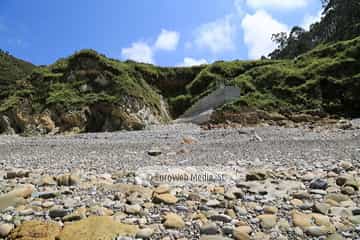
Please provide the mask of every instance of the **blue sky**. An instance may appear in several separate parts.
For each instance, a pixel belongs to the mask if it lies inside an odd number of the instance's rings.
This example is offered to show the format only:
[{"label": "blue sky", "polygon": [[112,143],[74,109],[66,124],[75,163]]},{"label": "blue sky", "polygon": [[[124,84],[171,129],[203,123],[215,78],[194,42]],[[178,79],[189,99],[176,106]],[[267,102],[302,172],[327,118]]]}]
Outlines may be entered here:
[{"label": "blue sky", "polygon": [[8,51],[15,56],[32,62],[36,64],[50,64],[59,58],[71,55],[74,51],[86,48],[92,48],[110,57],[123,60],[130,59],[164,66],[191,65],[220,60],[245,59],[256,59],[270,52],[275,47],[270,39],[272,33],[289,30],[294,24],[306,27],[312,22],[320,18],[321,5],[319,0],[105,0],[0,0],[0,48]]}]

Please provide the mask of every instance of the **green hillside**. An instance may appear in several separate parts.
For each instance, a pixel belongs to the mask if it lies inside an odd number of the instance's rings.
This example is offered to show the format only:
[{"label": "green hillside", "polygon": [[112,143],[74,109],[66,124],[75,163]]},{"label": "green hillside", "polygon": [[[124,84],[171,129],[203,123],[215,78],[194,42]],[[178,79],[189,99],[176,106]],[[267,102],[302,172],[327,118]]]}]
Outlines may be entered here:
[{"label": "green hillside", "polygon": [[287,112],[303,112],[315,110],[325,113],[346,116],[360,116],[360,38],[328,45],[321,45],[309,52],[293,60],[276,61],[269,65],[252,68],[230,81],[230,85],[236,85],[242,88],[242,97],[236,102],[226,107],[236,110],[243,105],[270,111]]},{"label": "green hillside", "polygon": [[250,61],[217,62],[208,66],[190,83],[186,86],[187,94],[177,97],[178,101],[183,101],[187,99],[191,102],[202,96],[215,87],[216,83],[223,81],[227,85],[239,86],[242,97],[237,101],[221,109],[233,111],[242,111],[244,106],[273,112],[289,113],[293,112],[310,112],[314,111],[345,116],[360,116],[360,38],[328,45],[320,45],[315,49],[293,60],[272,60]]},{"label": "green hillside", "polygon": [[35,66],[30,63],[27,62],[16,58],[5,52],[1,50],[0,51],[0,99],[7,96],[9,89],[14,85],[16,80],[20,80],[30,74],[35,67]]},{"label": "green hillside", "polygon": [[[1,101],[0,111],[11,119],[17,132],[24,132],[30,124],[34,130],[45,114],[62,132],[76,128],[80,131],[107,131],[141,129],[147,124],[148,119],[153,118],[160,122],[166,122],[177,117],[199,99],[213,91],[221,84],[237,86],[241,89],[241,97],[236,101],[221,107],[218,111],[223,112],[242,113],[244,109],[252,111],[262,110],[271,113],[280,113],[286,116],[296,113],[319,113],[324,116],[328,114],[349,117],[360,116],[360,37],[352,40],[319,46],[313,50],[292,60],[273,60],[218,62],[209,65],[187,68],[167,68],[137,63],[131,61],[123,62],[108,58],[91,50],[83,50],[46,67],[38,67],[24,79],[27,72],[18,66],[14,67],[15,71],[1,71],[1,76],[8,74],[7,80],[16,84],[6,93],[8,97]],[[22,62],[28,72],[33,66]],[[23,80],[14,82],[17,78]]]}]

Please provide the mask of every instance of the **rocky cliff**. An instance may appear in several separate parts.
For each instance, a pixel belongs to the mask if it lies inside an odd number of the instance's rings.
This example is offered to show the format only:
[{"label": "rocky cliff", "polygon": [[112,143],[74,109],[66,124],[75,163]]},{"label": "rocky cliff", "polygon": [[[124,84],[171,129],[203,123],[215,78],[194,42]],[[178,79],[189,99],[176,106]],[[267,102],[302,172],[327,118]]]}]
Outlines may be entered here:
[{"label": "rocky cliff", "polygon": [[7,129],[12,128],[14,132],[30,134],[39,133],[51,133],[71,131],[80,132],[114,131],[123,129],[130,130],[142,129],[148,124],[164,123],[170,120],[168,109],[161,95],[142,78],[137,76],[133,66],[105,58],[93,51],[81,51],[66,59],[61,59],[54,64],[46,67],[38,67],[26,78],[18,81],[14,90],[3,101],[0,109],[2,113],[1,119],[3,123],[8,122]]},{"label": "rocky cliff", "polygon": [[[49,66],[30,68],[28,64],[22,74],[12,75],[7,74],[1,91],[0,104],[0,132],[5,133],[16,133],[28,135],[67,132],[92,132],[142,129],[149,124],[165,123],[180,116],[195,103],[215,90],[221,85],[234,86],[240,88],[240,96],[237,100],[219,107],[214,115],[214,121],[232,120],[243,123],[244,116],[250,114],[255,119],[244,123],[254,123],[264,120],[302,120],[306,121],[323,117],[329,115],[351,117],[360,117],[360,37],[355,39],[321,46],[295,59],[277,61],[273,60],[218,62],[209,65],[187,68],[167,68],[127,61],[123,62],[108,58],[91,50],[83,50],[67,58],[61,59]],[[13,71],[1,67],[0,76]]]}]

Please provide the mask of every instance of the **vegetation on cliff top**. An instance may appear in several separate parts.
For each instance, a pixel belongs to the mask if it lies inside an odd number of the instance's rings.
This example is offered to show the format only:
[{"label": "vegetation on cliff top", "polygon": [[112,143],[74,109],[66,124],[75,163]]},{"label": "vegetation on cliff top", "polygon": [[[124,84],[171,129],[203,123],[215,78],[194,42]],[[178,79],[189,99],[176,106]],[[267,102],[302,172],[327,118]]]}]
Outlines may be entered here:
[{"label": "vegetation on cliff top", "polygon": [[[85,106],[90,106],[97,103],[103,103],[113,105],[125,105],[130,102],[139,101],[152,108],[161,111],[161,97],[170,98],[186,92],[185,86],[205,67],[181,68],[162,68],[147,64],[143,64],[130,61],[122,62],[114,59],[110,59],[92,50],[82,50],[67,58],[60,59],[52,65],[39,67],[35,68],[26,78],[25,75],[19,76],[19,80],[14,84],[11,91],[1,99],[0,112],[5,112],[12,108],[20,107],[22,102],[30,100],[33,113],[39,113],[51,107],[59,108],[68,111],[79,109]],[[8,79],[17,79],[17,77],[9,76]]]},{"label": "vegetation on cliff top", "polygon": [[27,62],[16,58],[12,56],[8,53],[0,49],[0,100],[8,96],[8,94],[11,89],[15,84],[15,81],[19,80],[24,78],[31,73],[35,66],[30,63]]},{"label": "vegetation on cliff top", "polygon": [[284,32],[275,34],[273,36],[273,40],[278,44],[278,48],[268,55],[274,59],[291,59],[307,52],[320,44],[333,43],[346,40],[350,40],[360,35],[360,4],[359,0],[321,0],[323,7],[321,21],[315,23],[311,25],[308,31],[298,26],[293,27],[289,34]]}]

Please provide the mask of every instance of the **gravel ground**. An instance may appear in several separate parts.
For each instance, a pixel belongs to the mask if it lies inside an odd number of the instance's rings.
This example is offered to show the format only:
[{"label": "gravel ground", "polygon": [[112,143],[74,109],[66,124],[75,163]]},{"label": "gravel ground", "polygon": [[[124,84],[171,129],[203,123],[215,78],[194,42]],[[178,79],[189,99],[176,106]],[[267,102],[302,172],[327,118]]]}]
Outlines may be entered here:
[{"label": "gravel ground", "polygon": [[360,240],[360,120],[353,120],[353,130],[266,127],[235,129],[221,129],[206,131],[192,124],[178,124],[152,127],[146,131],[86,134],[79,135],[25,138],[17,136],[0,136],[0,240],[46,239],[53,240],[131,240],[138,239],[185,240],[189,239],[212,240],[304,240]]},{"label": "gravel ground", "polygon": [[[360,159],[360,130],[345,131],[337,129],[320,131],[313,131],[297,128],[266,127],[253,129],[248,128],[240,129],[225,129],[208,131],[202,130],[197,126],[189,124],[179,124],[164,126],[155,126],[148,130],[136,132],[96,133],[69,136],[41,137],[28,138],[0,136],[0,165],[6,168],[47,169],[51,172],[62,172],[76,168],[87,171],[94,169],[98,172],[107,172],[124,168],[132,170],[141,167],[159,165],[178,165],[182,166],[193,165],[212,165],[216,164],[225,165],[234,161],[244,165],[268,165],[273,167],[280,166],[293,166],[310,168],[319,165],[331,167],[335,163],[339,161],[349,161],[356,164]],[[184,137],[190,137],[196,139],[197,143],[188,145],[181,144]],[[155,158],[148,155],[148,151],[153,149],[161,150],[162,155]],[[180,150],[184,154],[177,154]]]}]

